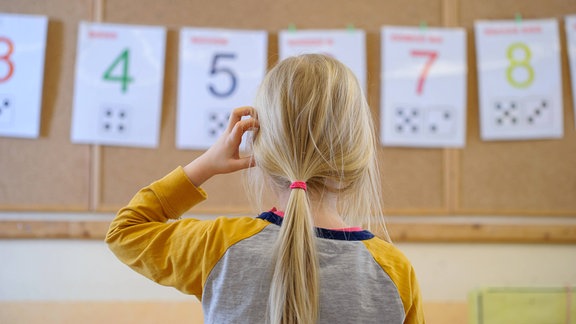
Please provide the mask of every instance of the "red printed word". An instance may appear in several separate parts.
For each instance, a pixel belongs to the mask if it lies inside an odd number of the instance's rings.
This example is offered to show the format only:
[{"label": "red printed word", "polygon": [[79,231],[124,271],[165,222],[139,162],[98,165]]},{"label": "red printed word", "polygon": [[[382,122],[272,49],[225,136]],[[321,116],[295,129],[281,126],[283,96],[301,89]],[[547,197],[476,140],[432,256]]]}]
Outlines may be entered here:
[{"label": "red printed word", "polygon": [[208,37],[194,36],[192,37],[191,37],[190,41],[195,44],[212,45],[227,45],[228,43],[228,39],[224,38],[214,37]]},{"label": "red printed word", "polygon": [[483,30],[484,34],[492,36],[501,35],[529,34],[540,33],[542,32],[542,27],[535,25],[533,26],[527,25],[525,26],[520,26],[498,27],[488,27]]},{"label": "red printed word", "polygon": [[329,38],[324,39],[322,38],[307,38],[305,39],[292,39],[288,41],[288,45],[291,46],[320,46],[327,45],[332,46],[334,43],[333,39]]},{"label": "red printed word", "polygon": [[116,32],[104,31],[97,31],[91,30],[88,32],[88,36],[89,38],[108,39],[116,39],[118,36]]},{"label": "red printed word", "polygon": [[424,43],[428,42],[429,43],[442,43],[444,39],[440,36],[431,35],[413,34],[403,34],[397,33],[391,35],[391,39],[392,41],[401,42],[407,42]]}]

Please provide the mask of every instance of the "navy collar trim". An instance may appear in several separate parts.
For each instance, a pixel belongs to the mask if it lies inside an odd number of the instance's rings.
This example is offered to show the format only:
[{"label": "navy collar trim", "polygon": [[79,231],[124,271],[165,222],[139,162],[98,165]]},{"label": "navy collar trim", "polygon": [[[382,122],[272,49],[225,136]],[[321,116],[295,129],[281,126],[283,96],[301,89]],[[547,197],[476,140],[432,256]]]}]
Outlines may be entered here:
[{"label": "navy collar trim", "polygon": [[[361,241],[371,239],[374,237],[374,234],[366,230],[358,231],[343,231],[320,228],[316,228],[317,236],[321,238],[338,240],[351,241]],[[276,225],[281,226],[283,218],[277,215],[272,212],[264,212],[257,217],[260,219],[262,219]]]}]

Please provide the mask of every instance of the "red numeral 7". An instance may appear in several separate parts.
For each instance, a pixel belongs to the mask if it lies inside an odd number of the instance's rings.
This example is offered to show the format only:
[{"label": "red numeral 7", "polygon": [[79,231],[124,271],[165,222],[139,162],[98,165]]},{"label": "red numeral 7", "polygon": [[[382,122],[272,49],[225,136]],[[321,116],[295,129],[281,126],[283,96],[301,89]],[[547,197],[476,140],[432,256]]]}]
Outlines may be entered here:
[{"label": "red numeral 7", "polygon": [[423,91],[424,83],[431,67],[434,62],[437,58],[439,54],[435,51],[417,50],[411,50],[411,56],[416,57],[426,57],[427,60],[422,70],[417,83],[416,94],[421,95]]}]

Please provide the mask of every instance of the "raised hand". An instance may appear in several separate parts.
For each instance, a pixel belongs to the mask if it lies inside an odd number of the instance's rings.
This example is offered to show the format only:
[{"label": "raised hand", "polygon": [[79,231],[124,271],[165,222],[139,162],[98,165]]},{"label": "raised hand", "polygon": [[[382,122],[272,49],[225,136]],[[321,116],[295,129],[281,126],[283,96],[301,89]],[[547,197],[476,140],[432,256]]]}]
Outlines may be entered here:
[{"label": "raised hand", "polygon": [[[214,175],[235,172],[253,166],[253,161],[251,156],[241,157],[239,148],[244,134],[249,131],[257,131],[259,127],[255,109],[247,106],[234,109],[230,117],[228,126],[224,132],[215,143],[202,155],[184,167],[185,172],[194,185],[199,186]],[[250,118],[242,119],[245,116],[250,116]]]}]

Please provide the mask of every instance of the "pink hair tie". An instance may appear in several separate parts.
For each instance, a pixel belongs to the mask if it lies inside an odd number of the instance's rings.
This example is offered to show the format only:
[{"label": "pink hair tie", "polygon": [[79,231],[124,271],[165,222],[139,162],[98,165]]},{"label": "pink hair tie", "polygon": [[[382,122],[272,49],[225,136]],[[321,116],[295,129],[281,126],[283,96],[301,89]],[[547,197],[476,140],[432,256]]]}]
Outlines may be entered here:
[{"label": "pink hair tie", "polygon": [[290,189],[303,189],[305,192],[307,189],[307,187],[306,182],[300,181],[295,181],[290,185]]}]

